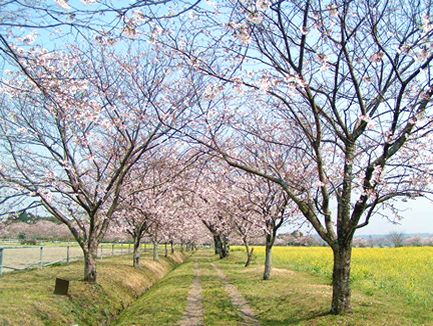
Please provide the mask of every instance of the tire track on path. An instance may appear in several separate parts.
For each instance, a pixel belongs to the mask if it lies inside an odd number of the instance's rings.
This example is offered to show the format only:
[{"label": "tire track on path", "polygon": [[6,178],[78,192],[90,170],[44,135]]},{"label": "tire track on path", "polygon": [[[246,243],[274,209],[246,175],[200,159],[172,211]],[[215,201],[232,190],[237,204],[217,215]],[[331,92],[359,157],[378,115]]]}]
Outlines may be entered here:
[{"label": "tire track on path", "polygon": [[243,325],[249,325],[260,326],[260,324],[254,313],[252,309],[248,303],[239,291],[236,286],[230,283],[227,277],[222,270],[213,263],[210,263],[215,270],[220,278],[221,278],[225,285],[225,289],[231,300],[233,305],[238,309],[244,321]]},{"label": "tire track on path", "polygon": [[193,282],[188,296],[187,303],[187,307],[183,319],[179,322],[179,326],[204,326],[204,319],[203,300],[201,283],[200,278],[200,270],[199,263],[195,261],[194,266],[194,277]]}]

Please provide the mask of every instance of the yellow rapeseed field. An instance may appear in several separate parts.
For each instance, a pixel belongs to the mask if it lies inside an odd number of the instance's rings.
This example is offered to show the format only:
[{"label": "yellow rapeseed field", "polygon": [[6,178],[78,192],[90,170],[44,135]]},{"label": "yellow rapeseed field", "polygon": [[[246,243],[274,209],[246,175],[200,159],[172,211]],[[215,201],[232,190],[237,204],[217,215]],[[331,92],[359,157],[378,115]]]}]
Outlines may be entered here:
[{"label": "yellow rapeseed field", "polygon": [[[353,248],[351,277],[352,287],[372,296],[378,292],[383,292],[393,296],[400,296],[410,304],[420,305],[426,307],[433,307],[433,247],[404,247],[400,248]],[[306,271],[326,278],[331,280],[332,272],[332,250],[324,247],[273,247],[273,266],[280,268],[288,268],[299,271]],[[264,247],[256,247],[255,252],[259,260],[264,256]]]}]

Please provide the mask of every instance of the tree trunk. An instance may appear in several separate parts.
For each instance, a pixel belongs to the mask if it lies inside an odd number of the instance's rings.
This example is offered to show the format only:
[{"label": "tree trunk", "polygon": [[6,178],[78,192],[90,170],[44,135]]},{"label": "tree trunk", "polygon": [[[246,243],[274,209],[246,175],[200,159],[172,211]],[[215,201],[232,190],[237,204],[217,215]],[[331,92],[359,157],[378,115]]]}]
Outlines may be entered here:
[{"label": "tree trunk", "polygon": [[170,242],[171,250],[171,254],[174,254],[175,250],[174,249],[174,243],[172,239]]},{"label": "tree trunk", "polygon": [[224,258],[229,256],[230,254],[230,247],[229,240],[227,236],[223,236],[223,246],[224,254]]},{"label": "tree trunk", "polygon": [[253,255],[254,248],[251,248],[250,250],[249,246],[248,241],[246,236],[245,235],[242,239],[244,244],[247,256],[247,259],[245,264],[244,267],[248,267],[251,263]]},{"label": "tree trunk", "polygon": [[222,243],[220,235],[214,235],[214,242],[215,250],[215,254],[220,256],[221,258],[222,254]]},{"label": "tree trunk", "polygon": [[244,243],[246,251],[247,257],[246,263],[245,263],[244,267],[248,267],[251,263],[253,255],[254,248],[249,249],[249,245],[246,239],[244,239]]},{"label": "tree trunk", "polygon": [[138,239],[134,239],[133,257],[133,267],[139,267],[140,263],[140,255],[141,257],[140,250],[140,240]]},{"label": "tree trunk", "polygon": [[153,245],[153,260],[155,261],[159,261],[158,243],[154,242]]},{"label": "tree trunk", "polygon": [[339,246],[333,247],[334,260],[333,277],[333,291],[331,313],[336,314],[340,314],[349,313],[352,311],[351,304],[350,272],[351,264],[351,254],[352,250],[351,245],[345,246]]},{"label": "tree trunk", "polygon": [[168,257],[168,251],[167,242],[165,242],[164,246],[165,244],[165,250],[164,257]]},{"label": "tree trunk", "polygon": [[96,282],[96,267],[97,249],[97,245],[94,249],[92,245],[89,249],[85,250],[84,251],[84,280],[85,282],[94,283]]},{"label": "tree trunk", "polygon": [[263,276],[263,280],[268,280],[271,278],[272,260],[272,251],[273,243],[274,243],[272,235],[268,234],[266,236],[265,261],[265,267]]},{"label": "tree trunk", "polygon": [[222,259],[228,257],[230,252],[230,248],[229,244],[228,239],[227,237],[223,235],[224,236],[218,236],[219,240],[219,255],[220,259]]}]

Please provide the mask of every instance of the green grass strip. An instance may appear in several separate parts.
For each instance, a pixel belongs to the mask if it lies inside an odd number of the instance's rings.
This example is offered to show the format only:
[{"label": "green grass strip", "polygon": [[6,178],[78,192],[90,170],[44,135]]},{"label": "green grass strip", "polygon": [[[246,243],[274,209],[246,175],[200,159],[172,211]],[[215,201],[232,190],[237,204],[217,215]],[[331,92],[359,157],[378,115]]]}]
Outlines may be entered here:
[{"label": "green grass strip", "polygon": [[153,287],[123,312],[118,320],[114,325],[174,325],[182,318],[186,308],[188,295],[193,279],[193,263],[191,260],[178,267],[167,275],[163,280]]}]

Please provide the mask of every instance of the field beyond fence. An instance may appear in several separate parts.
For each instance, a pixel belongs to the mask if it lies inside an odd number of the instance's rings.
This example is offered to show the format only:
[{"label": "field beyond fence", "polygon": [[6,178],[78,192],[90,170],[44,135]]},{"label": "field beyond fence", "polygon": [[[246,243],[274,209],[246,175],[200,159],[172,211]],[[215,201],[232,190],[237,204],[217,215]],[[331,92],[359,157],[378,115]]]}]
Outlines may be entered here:
[{"label": "field beyond fence", "polygon": [[[26,246],[14,245],[10,242],[7,246],[3,246],[0,242],[0,275],[7,272],[23,270],[34,268],[41,268],[56,264],[67,263],[83,259],[83,253],[81,248],[75,243],[56,243],[48,245]],[[102,259],[105,257],[132,253],[132,245],[119,243],[104,243],[99,246],[97,258]],[[151,250],[150,245],[142,244],[142,250]]]}]

